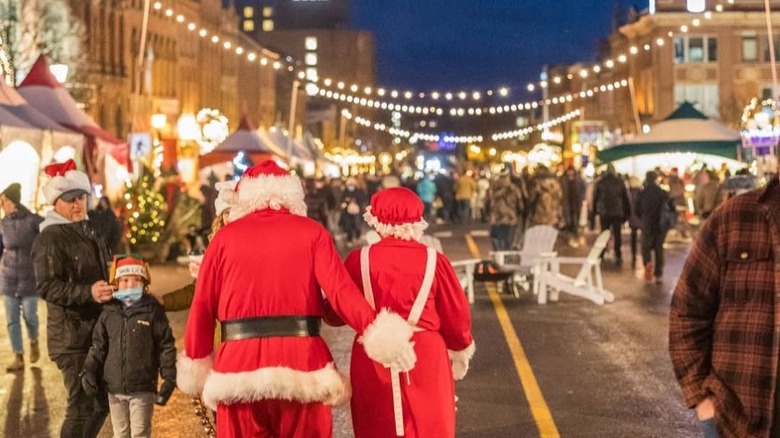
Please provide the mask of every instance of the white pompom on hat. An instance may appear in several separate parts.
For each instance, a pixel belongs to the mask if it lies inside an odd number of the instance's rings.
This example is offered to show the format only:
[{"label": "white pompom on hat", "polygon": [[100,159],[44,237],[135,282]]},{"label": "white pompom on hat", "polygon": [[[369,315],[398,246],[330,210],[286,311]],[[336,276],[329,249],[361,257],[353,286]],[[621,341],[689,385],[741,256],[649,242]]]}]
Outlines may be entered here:
[{"label": "white pompom on hat", "polygon": [[267,209],[279,210],[286,209],[295,215],[306,216],[306,206],[304,200],[304,191],[300,180],[296,175],[291,175],[272,160],[266,160],[248,169],[239,180],[236,187],[237,196],[231,208],[229,217],[231,222],[239,219],[255,211]]},{"label": "white pompom on hat", "polygon": [[215,201],[215,208],[217,216],[219,216],[228,209],[236,202],[237,198],[236,187],[239,180],[227,180],[229,181],[219,182],[215,184],[215,188],[218,192],[217,198]]},{"label": "white pompom on hat", "polygon": [[419,197],[412,191],[403,187],[397,187],[381,190],[372,196],[370,205],[363,216],[367,224],[375,229],[381,236],[392,236],[404,240],[420,240],[428,224],[423,218],[424,206]]},{"label": "white pompom on hat", "polygon": [[91,191],[91,185],[88,176],[83,172],[76,170],[76,164],[72,159],[62,163],[57,163],[46,166],[43,171],[51,178],[45,184],[42,189],[45,201],[53,205],[59,197],[66,195],[70,201],[77,196],[84,194],[88,195]]}]

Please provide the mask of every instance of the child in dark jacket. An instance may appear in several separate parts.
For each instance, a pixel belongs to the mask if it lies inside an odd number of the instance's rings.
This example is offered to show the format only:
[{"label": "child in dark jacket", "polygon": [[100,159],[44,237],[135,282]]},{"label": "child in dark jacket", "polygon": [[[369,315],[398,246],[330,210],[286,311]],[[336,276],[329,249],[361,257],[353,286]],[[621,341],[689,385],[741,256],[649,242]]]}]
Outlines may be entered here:
[{"label": "child in dark jacket", "polygon": [[[146,437],[151,436],[151,421],[155,403],[165,406],[176,385],[176,356],[175,341],[163,307],[148,292],[150,280],[148,265],[138,258],[131,256],[119,256],[114,258],[110,278],[116,289],[113,300],[105,305],[93,331],[93,342],[86,360],[82,377],[82,385],[86,393],[97,392],[98,385],[105,385],[108,395],[112,426],[115,438]],[[157,391],[157,380],[158,372],[163,379],[161,387]]]}]

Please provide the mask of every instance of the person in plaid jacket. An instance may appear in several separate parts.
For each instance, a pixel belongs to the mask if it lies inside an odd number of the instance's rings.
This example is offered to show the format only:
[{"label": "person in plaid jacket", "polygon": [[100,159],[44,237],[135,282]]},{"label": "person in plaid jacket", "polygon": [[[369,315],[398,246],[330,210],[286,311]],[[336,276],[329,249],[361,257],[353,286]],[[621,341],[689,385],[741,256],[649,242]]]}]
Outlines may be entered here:
[{"label": "person in plaid jacket", "polygon": [[695,408],[704,437],[780,437],[780,416],[778,412],[778,358],[780,350],[780,200],[780,182],[775,177],[767,187],[735,197],[715,210],[703,226],[688,257],[671,301],[669,344],[670,357],[687,406]]}]

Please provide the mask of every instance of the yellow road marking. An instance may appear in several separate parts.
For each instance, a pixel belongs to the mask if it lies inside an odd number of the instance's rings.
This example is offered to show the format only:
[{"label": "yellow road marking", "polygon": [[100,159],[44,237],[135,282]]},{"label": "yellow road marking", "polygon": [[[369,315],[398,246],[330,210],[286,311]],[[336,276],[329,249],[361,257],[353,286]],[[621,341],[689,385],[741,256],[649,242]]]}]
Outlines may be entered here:
[{"label": "yellow road marking", "polygon": [[[542,438],[559,438],[560,436],[549,409],[545,401],[519,338],[513,326],[506,309],[494,285],[487,283],[487,290],[510,351],[527,400]],[[465,239],[473,257],[482,258],[479,249],[470,234],[466,234]]]}]

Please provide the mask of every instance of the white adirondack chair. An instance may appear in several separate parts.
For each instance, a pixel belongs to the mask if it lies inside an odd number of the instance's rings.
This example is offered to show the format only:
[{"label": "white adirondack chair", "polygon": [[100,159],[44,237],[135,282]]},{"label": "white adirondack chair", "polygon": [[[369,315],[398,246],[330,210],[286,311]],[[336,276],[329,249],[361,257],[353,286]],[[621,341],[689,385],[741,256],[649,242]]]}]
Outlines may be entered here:
[{"label": "white adirondack chair", "polygon": [[[490,252],[495,261],[502,269],[515,272],[515,278],[527,290],[529,286],[528,277],[532,276],[531,290],[538,295],[539,303],[543,303],[542,299],[547,297],[540,293],[540,276],[551,258],[555,257],[557,253],[553,251],[558,233],[556,228],[546,225],[537,225],[529,228],[524,232],[522,249],[518,251],[496,251]],[[514,288],[513,292],[515,296],[519,297],[518,289]]]},{"label": "white adirondack chair", "polygon": [[467,259],[463,260],[453,261],[451,264],[459,278],[461,285],[466,293],[469,303],[473,304],[475,300],[474,291],[474,272],[476,265],[482,260],[478,259]]},{"label": "white adirondack chair", "polygon": [[[548,266],[540,277],[540,295],[546,295],[549,289],[550,301],[557,301],[560,292],[588,299],[600,305],[614,301],[614,295],[603,288],[602,276],[600,266],[602,252],[606,247],[610,237],[610,231],[606,230],[599,235],[589,253],[586,257],[554,257],[548,260]],[[579,273],[573,278],[560,273],[560,264],[568,264],[581,265]]]}]

